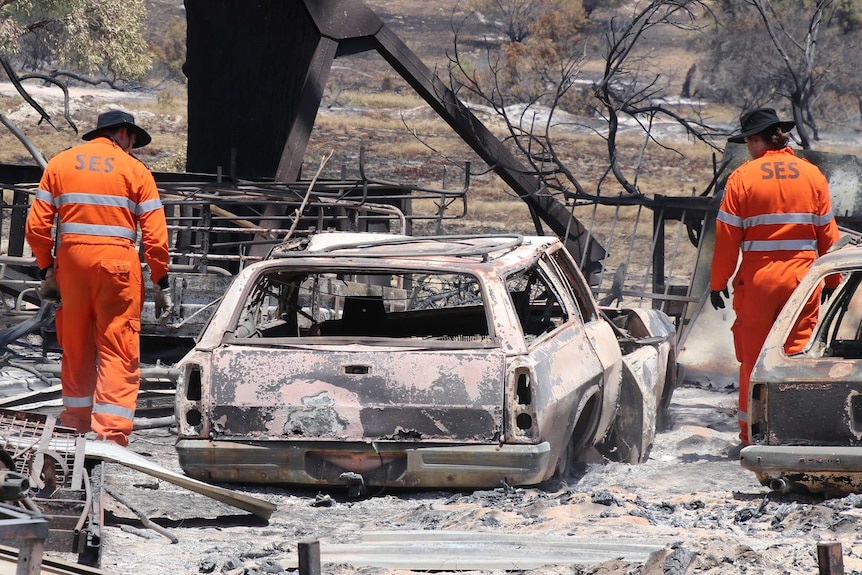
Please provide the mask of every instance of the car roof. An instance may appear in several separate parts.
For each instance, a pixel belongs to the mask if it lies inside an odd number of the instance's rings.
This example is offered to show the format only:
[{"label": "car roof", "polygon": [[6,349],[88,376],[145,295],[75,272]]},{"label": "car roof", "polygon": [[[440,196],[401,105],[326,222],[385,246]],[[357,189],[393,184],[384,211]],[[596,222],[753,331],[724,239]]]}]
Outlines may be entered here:
[{"label": "car roof", "polygon": [[535,260],[552,245],[560,241],[554,236],[528,236],[516,234],[429,236],[411,236],[375,233],[330,232],[312,235],[304,244],[287,243],[274,247],[267,259],[322,257],[332,257],[410,260],[433,260],[450,259],[482,262],[486,263],[497,261],[504,265]]}]

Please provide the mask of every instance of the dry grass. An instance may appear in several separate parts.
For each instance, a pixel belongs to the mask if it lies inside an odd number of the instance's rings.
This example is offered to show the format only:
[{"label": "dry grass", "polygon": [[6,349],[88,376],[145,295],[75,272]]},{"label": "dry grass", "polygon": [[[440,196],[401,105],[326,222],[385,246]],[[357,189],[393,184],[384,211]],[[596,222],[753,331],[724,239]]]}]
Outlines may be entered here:
[{"label": "dry grass", "polygon": [[[359,107],[349,111],[331,108],[320,113],[309,149],[316,151],[313,157],[319,156],[328,145],[331,149],[337,143],[365,147],[367,160],[375,163],[374,173],[389,179],[406,174],[404,166],[410,166],[408,172],[426,183],[439,181],[446,165],[449,173],[459,172],[468,160],[474,174],[484,173],[488,169],[453,131],[423,103],[417,107],[415,98],[406,98],[398,87],[398,92],[384,98],[378,91],[363,98],[354,96],[355,92],[345,92],[345,98]],[[706,145],[675,137],[668,142],[669,150],[651,144],[640,159],[643,137],[620,136],[618,147],[627,177],[647,195],[689,195],[704,188],[710,180],[713,150]],[[623,189],[607,172],[607,146],[603,139],[593,134],[561,131],[553,136],[557,150],[587,192],[615,195]],[[520,208],[521,202],[506,191],[507,186],[492,174],[473,178],[470,197],[501,204],[513,204]],[[502,139],[508,134],[499,119],[479,113],[480,117],[492,132]],[[523,214],[519,213],[513,217],[494,220],[509,223],[518,222]],[[644,166],[636,172],[634,167],[639,160]],[[348,150],[343,153],[348,158],[357,154]]]},{"label": "dry grass", "polygon": [[334,101],[330,101],[329,106],[356,107],[372,109],[397,110],[402,110],[414,108],[424,105],[424,101],[414,94],[404,94],[392,92],[370,92],[366,91],[346,90],[338,93],[335,97]]},{"label": "dry grass", "polygon": [[[365,147],[366,174],[373,178],[406,182],[437,188],[458,189],[462,186],[464,163],[470,161],[472,175],[468,194],[469,202],[467,213],[460,221],[447,220],[443,226],[460,231],[536,233],[524,202],[517,198],[510,188],[485,165],[457,134],[427,107],[414,108],[407,112],[402,108],[385,109],[386,98],[376,98],[374,107],[349,110],[328,109],[320,113],[309,144],[308,158],[317,158],[330,150],[337,149],[330,168],[339,171],[342,164],[346,165],[348,174],[358,174],[358,148]],[[666,142],[667,148],[652,144],[642,153],[644,138],[624,135],[619,138],[618,149],[625,174],[646,195],[688,196],[702,192],[712,177],[713,149],[703,144],[674,136]],[[587,192],[611,196],[621,193],[623,188],[607,171],[607,144],[596,134],[561,132],[554,135],[556,148]],[[633,225],[631,209],[608,215],[599,210],[600,221],[617,219],[621,227]],[[432,200],[414,202],[413,211],[427,215],[436,213],[437,207]],[[496,118],[482,117],[487,126],[501,138],[506,133]],[[399,96],[390,102],[404,103]],[[650,224],[643,228],[649,236]],[[643,166],[635,171],[638,160]]]},{"label": "dry grass", "polygon": [[[72,87],[69,111],[74,127],[64,119],[62,94],[58,91],[34,89],[28,86],[33,96],[49,114],[55,127],[40,121],[37,113],[18,95],[0,95],[0,112],[26,136],[33,146],[49,159],[61,151],[81,142],[80,136],[93,128],[98,114],[108,109],[119,108],[134,113],[137,122],[153,135],[153,144],[136,151],[136,155],[155,170],[184,171],[187,140],[187,100],[184,86],[177,86],[154,93],[129,94],[108,90],[93,90]],[[36,163],[23,144],[8,131],[4,131],[0,141],[0,159],[3,163],[32,165]],[[8,86],[3,88],[3,94],[15,93],[13,89]]]}]

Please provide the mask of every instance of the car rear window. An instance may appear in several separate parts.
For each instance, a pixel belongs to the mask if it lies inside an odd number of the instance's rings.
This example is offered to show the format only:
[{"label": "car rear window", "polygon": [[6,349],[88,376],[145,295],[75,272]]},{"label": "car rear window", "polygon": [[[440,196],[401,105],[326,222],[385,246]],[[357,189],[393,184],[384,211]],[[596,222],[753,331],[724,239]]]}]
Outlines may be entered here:
[{"label": "car rear window", "polygon": [[461,273],[417,272],[354,273],[284,270],[270,270],[258,277],[244,303],[233,331],[236,338],[331,337],[335,336],[405,338],[475,341],[490,340],[484,297],[477,277]]}]

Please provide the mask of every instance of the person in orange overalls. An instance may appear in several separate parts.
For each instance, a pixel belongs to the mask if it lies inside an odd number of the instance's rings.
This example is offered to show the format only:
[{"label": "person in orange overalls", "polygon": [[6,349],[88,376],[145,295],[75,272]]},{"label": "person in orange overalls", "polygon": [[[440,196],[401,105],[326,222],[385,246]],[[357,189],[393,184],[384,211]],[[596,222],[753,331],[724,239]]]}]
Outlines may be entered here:
[{"label": "person in orange overalls", "polygon": [[[26,221],[26,237],[40,269],[43,298],[59,304],[55,318],[58,340],[62,350],[61,374],[63,406],[60,423],[81,433],[95,432],[96,437],[126,446],[131,433],[140,381],[140,321],[144,297],[141,261],[135,244],[139,225],[144,255],[155,286],[156,315],[165,318],[174,311],[168,280],[168,239],[165,215],[154,179],[147,167],[130,153],[132,149],[147,145],[152,137],[136,124],[132,115],[115,109],[99,115],[96,128],[81,137],[86,142],[61,152],[48,163]],[[57,244],[52,233],[54,218],[58,215]]]},{"label": "person in orange overalls", "polygon": [[[780,121],[774,109],[762,108],[742,114],[741,133],[729,138],[730,142],[746,144],[751,159],[734,171],[728,178],[716,223],[715,248],[711,266],[710,297],[714,309],[723,309],[729,280],[735,271],[733,305],[736,316],[732,329],[736,355],[741,364],[739,371],[738,419],[742,446],[751,444],[748,426],[749,382],[751,372],[770,329],[783,306],[817,257],[827,252],[840,236],[833,216],[827,180],[817,167],[794,153],[788,146],[788,132],[795,127],[794,121]],[[821,297],[835,289],[840,282],[840,274],[826,278],[826,289],[813,294],[784,346],[787,354],[801,351],[809,339],[817,319]]]}]

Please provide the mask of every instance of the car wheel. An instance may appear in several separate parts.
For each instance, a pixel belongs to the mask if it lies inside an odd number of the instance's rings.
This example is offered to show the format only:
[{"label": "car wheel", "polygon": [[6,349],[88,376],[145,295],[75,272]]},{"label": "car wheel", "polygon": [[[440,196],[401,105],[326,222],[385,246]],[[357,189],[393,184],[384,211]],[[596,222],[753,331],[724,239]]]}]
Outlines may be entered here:
[{"label": "car wheel", "polygon": [[571,476],[577,462],[582,453],[593,442],[598,426],[599,421],[598,396],[593,396],[588,402],[583,411],[557,461],[553,479],[563,481]]},{"label": "car wheel", "polygon": [[562,481],[568,478],[571,474],[577,455],[575,452],[575,444],[574,437],[570,437],[566,444],[566,445],[557,461],[554,474],[552,479]]}]

